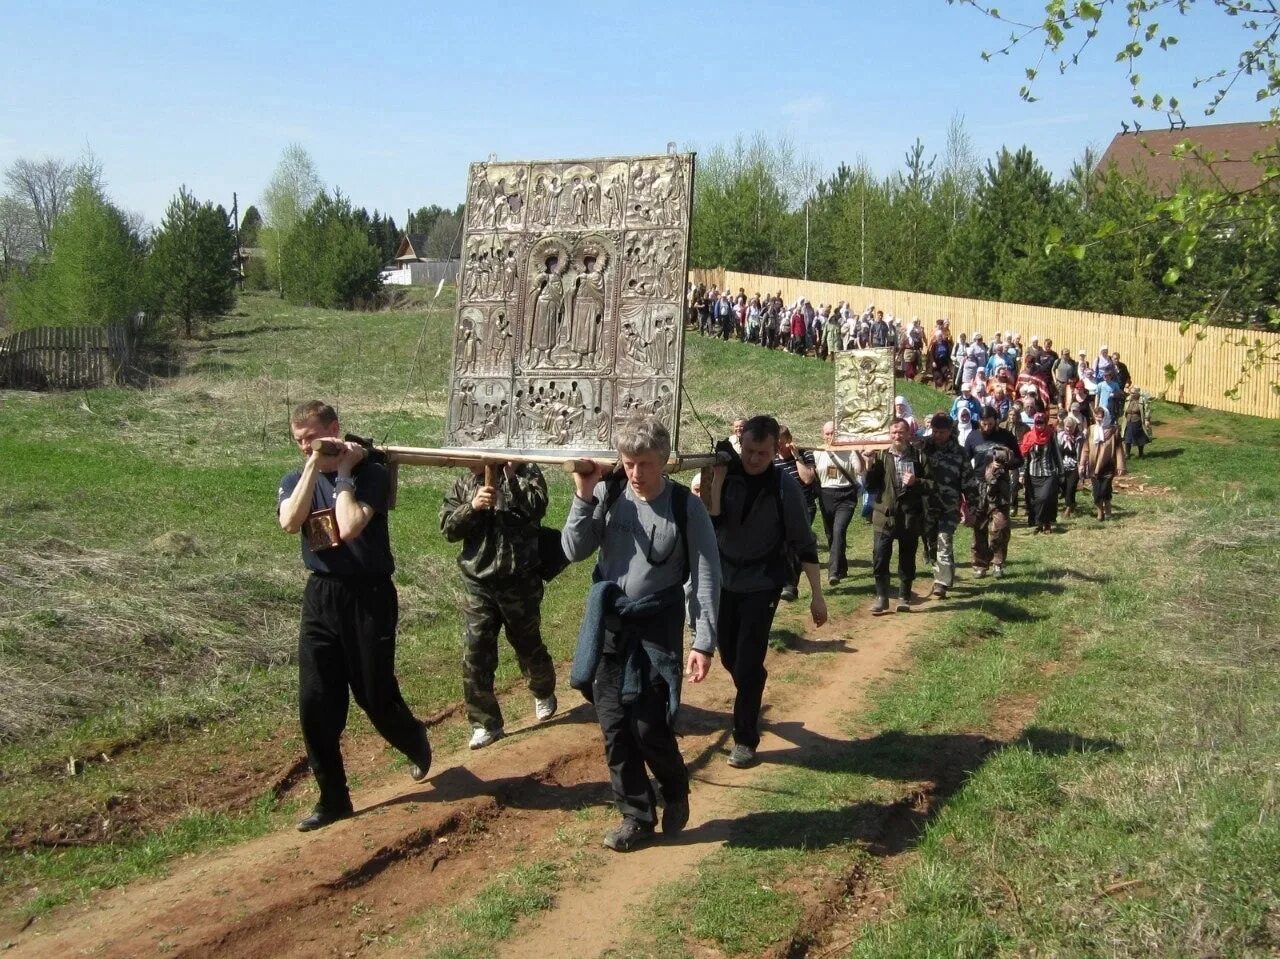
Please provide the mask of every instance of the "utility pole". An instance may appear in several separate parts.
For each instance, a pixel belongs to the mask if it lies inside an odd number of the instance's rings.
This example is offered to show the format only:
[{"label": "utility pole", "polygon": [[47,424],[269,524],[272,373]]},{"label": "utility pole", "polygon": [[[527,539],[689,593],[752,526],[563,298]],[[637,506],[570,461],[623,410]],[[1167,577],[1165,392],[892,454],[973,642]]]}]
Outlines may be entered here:
[{"label": "utility pole", "polygon": [[805,243],[804,266],[804,280],[808,280],[809,262],[810,236],[809,198],[806,197],[805,204]]},{"label": "utility pole", "polygon": [[865,275],[865,231],[866,227],[865,214],[865,196],[866,184],[864,179],[860,191],[860,258],[861,262],[860,271],[860,285],[866,286]]},{"label": "utility pole", "polygon": [[233,191],[233,200],[232,223],[235,242],[235,249],[236,283],[238,288],[243,288],[244,274],[240,230],[240,219],[238,213],[238,194]]}]

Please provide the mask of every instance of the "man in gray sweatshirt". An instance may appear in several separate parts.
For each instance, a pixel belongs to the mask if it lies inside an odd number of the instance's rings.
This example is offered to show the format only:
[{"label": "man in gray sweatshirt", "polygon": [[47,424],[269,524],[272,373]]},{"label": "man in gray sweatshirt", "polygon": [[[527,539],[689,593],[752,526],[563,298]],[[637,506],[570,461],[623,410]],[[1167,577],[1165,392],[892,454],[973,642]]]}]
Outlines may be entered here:
[{"label": "man in gray sweatshirt", "polygon": [[[689,820],[689,777],[671,726],[670,702],[678,701],[679,671],[686,611],[684,583],[689,582],[689,612],[696,636],[685,672],[695,684],[705,679],[716,644],[716,613],[720,584],[720,566],[712,524],[701,501],[664,476],[672,445],[668,430],[653,416],[631,419],[616,432],[615,442],[625,474],[625,483],[606,478],[613,467],[598,463],[592,474],[573,474],[576,491],[562,535],[562,548],[571,560],[580,561],[599,549],[594,580],[615,583],[624,595],[615,612],[604,615],[604,634],[591,691],[604,738],[606,760],[622,823],[607,833],[603,844],[616,851],[628,851],[654,838],[656,798],[645,765],[657,780],[665,801],[661,830],[669,835],[679,832]],[[657,646],[676,658],[675,688],[643,651],[644,645]],[[624,679],[639,646],[643,668],[638,693],[625,694]],[[672,502],[678,494],[683,501],[683,530]],[[625,606],[646,609],[643,615],[627,616]]]},{"label": "man in gray sweatshirt", "polygon": [[768,637],[782,590],[788,584],[787,551],[792,551],[798,558],[811,588],[811,617],[817,627],[826,622],[827,610],[821,587],[816,541],[800,484],[775,464],[780,428],[775,418],[759,415],[747,421],[741,436],[741,463],[714,468],[709,511],[715,526],[723,574],[718,621],[722,660],[732,676],[737,690],[734,708],[734,746],[727,762],[738,769],[753,765],[759,740],[759,717],[767,672],[764,666]]}]

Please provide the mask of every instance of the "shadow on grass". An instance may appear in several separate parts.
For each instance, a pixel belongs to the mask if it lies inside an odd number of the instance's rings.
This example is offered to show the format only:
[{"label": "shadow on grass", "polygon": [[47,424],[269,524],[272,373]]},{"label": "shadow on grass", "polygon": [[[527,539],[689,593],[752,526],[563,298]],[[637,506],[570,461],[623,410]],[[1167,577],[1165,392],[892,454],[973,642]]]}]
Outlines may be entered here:
[{"label": "shadow on grass", "polygon": [[224,374],[233,372],[239,368],[223,361],[201,360],[191,364],[185,371],[192,374]]},{"label": "shadow on grass", "polygon": [[1170,448],[1164,448],[1146,452],[1141,456],[1133,456],[1131,462],[1134,466],[1148,459],[1171,459],[1183,455],[1184,449],[1180,447],[1174,447]]},{"label": "shadow on grass", "polygon": [[770,648],[777,652],[806,654],[835,652],[854,653],[858,651],[844,639],[811,639],[799,630],[791,627],[775,627],[770,634],[768,642]]},{"label": "shadow on grass", "polygon": [[283,324],[279,325],[261,324],[257,326],[243,329],[225,330],[215,330],[208,333],[203,339],[207,341],[215,341],[231,339],[241,339],[262,334],[273,333],[280,333],[298,331],[308,329],[304,326]]},{"label": "shadow on grass", "polygon": [[757,811],[732,820],[713,820],[688,833],[681,841],[699,842],[727,831],[727,846],[754,849],[816,849],[856,842],[876,856],[896,855],[912,847],[945,804],[981,766],[1001,750],[1018,747],[1053,756],[1092,751],[1117,752],[1122,748],[1111,740],[1085,738],[1065,730],[1030,727],[1013,740],[1002,741],[975,734],[922,734],[888,731],[866,739],[850,741],[835,740],[806,729],[801,723],[772,723],[770,730],[793,745],[759,752],[762,762],[796,766],[818,772],[852,774],[916,784],[905,796],[890,802],[859,800],[837,810]]}]

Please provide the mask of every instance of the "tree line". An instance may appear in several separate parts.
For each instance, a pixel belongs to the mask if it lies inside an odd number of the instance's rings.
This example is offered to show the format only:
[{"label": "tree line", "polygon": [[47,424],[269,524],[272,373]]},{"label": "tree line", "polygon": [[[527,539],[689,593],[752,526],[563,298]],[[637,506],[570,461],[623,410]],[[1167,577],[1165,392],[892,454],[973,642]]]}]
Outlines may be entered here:
[{"label": "tree line", "polygon": [[[250,205],[236,225],[223,205],[197,199],[184,185],[172,199],[159,226],[151,230],[142,217],[113,203],[107,192],[99,163],[91,156],[74,161],[18,159],[4,174],[4,193],[0,197],[0,327],[94,326],[118,323],[142,313],[151,335],[193,335],[202,323],[232,308],[240,280],[248,289],[273,290],[292,303],[344,308],[370,307],[379,301],[382,269],[393,260],[402,234],[393,216],[355,206],[339,189],[327,190],[305,148],[287,146],[261,197],[261,206]],[[455,257],[463,209],[430,205],[406,213],[406,232],[425,235],[420,256]]]},{"label": "tree line", "polygon": [[116,206],[107,195],[100,165],[90,157],[71,162],[54,159],[16,161],[5,173],[6,194],[0,202],[0,292],[5,322],[16,329],[44,326],[104,326],[128,321],[139,314],[167,320],[167,328],[154,323],[147,331],[153,334],[179,330],[189,337],[201,319],[229,310],[234,303],[236,246],[230,219],[224,207],[199,201],[183,186],[172,200],[158,229],[150,230],[141,216]]},{"label": "tree line", "polygon": [[978,159],[960,118],[951,123],[941,157],[930,154],[919,139],[905,152],[900,170],[878,177],[863,158],[821,177],[787,142],[759,138],[714,148],[699,160],[690,257],[692,265],[973,298],[1181,320],[1213,308],[1218,321],[1242,322],[1265,318],[1275,309],[1280,277],[1280,249],[1259,248],[1250,230],[1227,228],[1202,234],[1194,258],[1186,255],[1176,216],[1152,214],[1159,201],[1145,184],[1099,168],[1098,152],[1087,148],[1064,179],[1054,178],[1028,148],[1004,149],[984,163]]}]

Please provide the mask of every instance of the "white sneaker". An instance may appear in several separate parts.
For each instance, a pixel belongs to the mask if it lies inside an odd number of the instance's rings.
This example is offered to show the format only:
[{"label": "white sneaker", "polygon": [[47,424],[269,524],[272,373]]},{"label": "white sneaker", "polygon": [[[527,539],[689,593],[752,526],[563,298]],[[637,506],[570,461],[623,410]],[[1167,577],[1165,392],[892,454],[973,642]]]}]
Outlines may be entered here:
[{"label": "white sneaker", "polygon": [[483,748],[503,737],[504,733],[502,728],[491,730],[481,727],[473,730],[473,733],[469,743],[469,748],[475,750]]},{"label": "white sneaker", "polygon": [[1004,573],[1003,566],[997,565],[992,567],[992,573],[994,577],[999,578],[1003,577]]},{"label": "white sneaker", "polygon": [[556,696],[553,692],[549,697],[541,698],[535,697],[535,717],[540,722],[545,722],[551,719],[556,713],[558,709],[558,704]]}]

